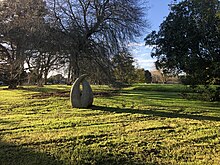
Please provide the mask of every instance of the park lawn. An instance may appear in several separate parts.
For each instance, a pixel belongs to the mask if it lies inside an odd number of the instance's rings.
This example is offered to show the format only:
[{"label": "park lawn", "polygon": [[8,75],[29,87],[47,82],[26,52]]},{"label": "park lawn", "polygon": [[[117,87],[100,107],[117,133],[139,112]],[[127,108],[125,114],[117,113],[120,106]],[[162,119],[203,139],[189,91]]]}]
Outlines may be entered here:
[{"label": "park lawn", "polygon": [[220,160],[220,103],[194,100],[187,100],[183,98],[180,93],[189,89],[181,85],[153,85],[137,84],[121,90],[116,90],[106,86],[92,86],[95,95],[94,106],[88,109],[83,109],[71,108],[69,100],[69,94],[70,86],[62,85],[54,85],[46,86],[41,88],[30,86],[25,87],[14,90],[6,90],[5,87],[0,87],[0,164],[7,165],[28,165],[39,164],[43,165],[76,164],[80,165],[87,164],[98,164],[102,165],[123,164],[210,164],[219,164]]}]

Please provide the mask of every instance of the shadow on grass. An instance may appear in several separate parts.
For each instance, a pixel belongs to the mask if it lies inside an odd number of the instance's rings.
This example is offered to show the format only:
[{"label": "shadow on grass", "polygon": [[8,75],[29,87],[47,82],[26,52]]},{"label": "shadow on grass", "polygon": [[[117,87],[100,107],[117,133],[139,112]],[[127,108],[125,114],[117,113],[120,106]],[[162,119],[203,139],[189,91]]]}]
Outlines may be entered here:
[{"label": "shadow on grass", "polygon": [[[76,138],[66,140],[58,139],[60,145],[65,146],[65,143],[69,142],[73,142],[72,146],[72,150],[67,151],[67,158],[64,154],[64,161],[58,160],[54,157],[48,154],[44,153],[38,153],[26,147],[33,144],[24,144],[27,146],[22,145],[20,146],[3,142],[0,141],[0,164],[3,165],[58,165],[77,164],[81,165],[85,164],[104,165],[118,165],[137,164],[141,165],[146,163],[142,160],[136,159],[133,154],[127,153],[117,153],[106,151],[106,150],[106,145],[104,149],[100,148],[95,150],[87,146],[94,142],[90,140],[96,140],[101,137],[97,136],[89,135],[83,138],[81,144],[76,145],[75,142]],[[39,143],[34,144],[34,145],[58,143],[54,141],[46,141]],[[107,146],[108,148],[113,146]],[[61,156],[63,155],[58,155]]]},{"label": "shadow on grass", "polygon": [[60,165],[64,163],[59,160],[58,160],[54,157],[50,155],[49,154],[36,152],[30,149],[20,146],[3,142],[0,141],[0,164],[5,165]]},{"label": "shadow on grass", "polygon": [[194,120],[203,120],[216,121],[220,121],[220,117],[208,116],[199,115],[185,114],[180,113],[176,112],[165,112],[154,110],[142,110],[136,109],[122,108],[106,107],[98,106],[94,106],[90,109],[105,111],[107,112],[122,113],[138,114],[149,115],[160,117],[175,118],[193,119]]}]

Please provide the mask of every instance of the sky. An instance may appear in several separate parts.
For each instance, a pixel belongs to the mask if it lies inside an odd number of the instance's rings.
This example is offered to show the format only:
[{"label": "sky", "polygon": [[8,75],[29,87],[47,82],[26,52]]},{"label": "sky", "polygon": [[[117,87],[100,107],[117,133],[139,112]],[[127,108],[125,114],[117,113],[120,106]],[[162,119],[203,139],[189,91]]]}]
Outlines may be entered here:
[{"label": "sky", "polygon": [[148,47],[150,46],[145,46],[144,38],[145,38],[147,34],[154,30],[158,31],[160,25],[168,14],[169,14],[169,8],[168,4],[169,4],[173,1],[171,0],[149,0],[149,8],[151,8],[147,11],[148,15],[148,19],[150,24],[150,28],[146,30],[147,32],[143,34],[144,35],[137,39],[137,43],[132,43],[129,45],[130,47],[131,52],[133,55],[135,59],[138,64],[138,66],[147,70],[154,70],[155,68],[154,61],[155,63],[156,59],[151,58],[150,53],[152,48]]}]

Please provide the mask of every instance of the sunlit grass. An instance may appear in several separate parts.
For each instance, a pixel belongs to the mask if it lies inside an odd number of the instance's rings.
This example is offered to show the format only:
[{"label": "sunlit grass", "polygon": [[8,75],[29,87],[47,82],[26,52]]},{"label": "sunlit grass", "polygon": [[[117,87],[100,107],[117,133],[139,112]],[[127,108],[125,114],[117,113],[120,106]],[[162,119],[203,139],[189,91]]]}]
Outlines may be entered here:
[{"label": "sunlit grass", "polygon": [[39,88],[32,86],[23,87],[17,90],[5,90],[2,86],[0,89],[0,164],[111,164],[218,164],[220,160],[220,103],[214,102],[208,102],[183,99],[179,93],[188,90],[185,86],[179,85],[151,85],[139,84],[117,91],[106,86],[92,86],[95,96],[94,103],[94,107],[87,109],[70,108],[69,95],[70,86],[62,85],[52,85]]}]

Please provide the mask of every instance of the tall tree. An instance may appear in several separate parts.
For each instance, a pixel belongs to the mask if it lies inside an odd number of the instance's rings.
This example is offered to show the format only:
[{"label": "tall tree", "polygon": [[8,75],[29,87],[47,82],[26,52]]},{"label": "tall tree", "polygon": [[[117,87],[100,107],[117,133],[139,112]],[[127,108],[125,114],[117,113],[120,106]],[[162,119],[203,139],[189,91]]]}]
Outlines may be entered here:
[{"label": "tall tree", "polygon": [[177,74],[183,72],[192,80],[191,83],[200,84],[219,83],[220,77],[220,51],[219,47],[220,43],[220,32],[219,30],[220,20],[217,14],[219,11],[219,0],[185,0],[178,3],[171,5],[171,10],[169,14],[161,25],[158,32],[154,31],[145,38],[146,44],[154,46],[151,56],[157,58],[156,64],[157,68],[162,69],[164,73],[173,73]]},{"label": "tall tree", "polygon": [[34,32],[38,29],[43,16],[45,4],[43,1],[25,0],[16,0],[18,1],[10,0],[3,0],[0,4],[0,54],[1,58],[7,65],[6,71],[8,75],[5,81],[7,81],[9,85],[9,88],[15,88],[18,84],[20,80],[21,76],[24,72],[25,51],[29,49],[31,37]]},{"label": "tall tree", "polygon": [[[103,1],[95,0],[47,0],[48,4],[53,12],[50,18],[53,20],[56,26],[62,29],[62,30],[70,39],[69,51],[68,55],[69,61],[69,71],[71,71],[72,77],[77,77],[82,71],[85,67],[82,61],[86,60],[90,60],[94,64],[96,68],[101,68],[98,70],[107,72],[113,69],[109,66],[112,55],[117,54],[121,47],[125,45],[128,40],[132,38],[136,35],[139,35],[141,30],[146,26],[146,22],[144,18],[144,9],[142,4],[135,0],[122,0],[118,1],[112,0],[101,0]],[[94,67],[94,66],[90,66],[90,69]]]}]

